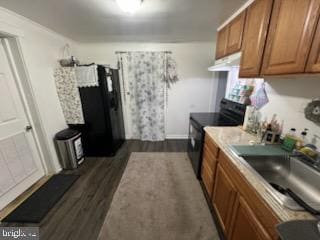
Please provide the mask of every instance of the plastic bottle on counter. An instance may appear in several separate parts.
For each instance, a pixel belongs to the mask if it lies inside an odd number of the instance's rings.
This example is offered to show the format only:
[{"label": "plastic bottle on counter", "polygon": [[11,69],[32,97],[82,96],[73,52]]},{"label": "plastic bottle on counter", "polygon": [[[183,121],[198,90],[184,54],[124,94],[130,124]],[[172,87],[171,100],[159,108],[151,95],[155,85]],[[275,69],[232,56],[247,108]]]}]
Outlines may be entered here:
[{"label": "plastic bottle on counter", "polygon": [[303,141],[304,145],[308,144],[309,142],[307,138],[308,133],[308,129],[306,128],[305,127],[304,131],[301,132],[301,137]]},{"label": "plastic bottle on counter", "polygon": [[301,148],[307,144],[308,144],[307,135],[308,128],[307,130],[306,128],[301,132],[300,137],[297,137],[296,148],[296,149],[300,150]]},{"label": "plastic bottle on counter", "polygon": [[282,146],[283,149],[289,152],[291,152],[295,149],[297,141],[296,133],[296,129],[295,128],[291,128],[289,132],[289,133],[286,134],[283,141]]},{"label": "plastic bottle on counter", "polygon": [[290,136],[295,138],[296,136],[296,128],[291,128],[289,134]]},{"label": "plastic bottle on counter", "polygon": [[255,107],[253,106],[248,105],[246,108],[245,116],[243,125],[243,129],[246,131],[250,130],[253,120],[255,112]]}]

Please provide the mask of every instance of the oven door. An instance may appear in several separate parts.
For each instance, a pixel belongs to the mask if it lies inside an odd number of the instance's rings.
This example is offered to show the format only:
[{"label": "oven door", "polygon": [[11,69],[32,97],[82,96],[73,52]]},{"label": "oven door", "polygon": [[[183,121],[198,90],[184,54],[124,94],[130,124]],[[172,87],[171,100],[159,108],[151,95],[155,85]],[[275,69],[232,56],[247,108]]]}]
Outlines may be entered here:
[{"label": "oven door", "polygon": [[189,129],[188,148],[188,154],[191,161],[191,163],[197,178],[201,180],[201,174],[202,152],[204,135],[203,128],[196,123],[193,119],[190,119]]}]

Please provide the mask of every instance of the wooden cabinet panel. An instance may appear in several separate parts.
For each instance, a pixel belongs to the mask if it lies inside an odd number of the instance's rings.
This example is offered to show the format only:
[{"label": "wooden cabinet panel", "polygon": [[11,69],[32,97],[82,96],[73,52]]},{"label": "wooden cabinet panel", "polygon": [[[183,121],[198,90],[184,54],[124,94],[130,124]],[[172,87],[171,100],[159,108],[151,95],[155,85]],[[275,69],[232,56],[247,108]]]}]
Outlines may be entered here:
[{"label": "wooden cabinet panel", "polygon": [[243,33],[245,22],[246,15],[246,11],[244,11],[238,16],[234,19],[228,24],[228,34],[226,50],[227,55],[238,52],[241,50],[242,45]]},{"label": "wooden cabinet panel", "polygon": [[217,160],[212,150],[214,149],[208,147],[210,146],[207,144],[204,145],[203,156],[201,174],[202,180],[204,184],[208,194],[211,200],[212,194],[214,181],[215,171],[216,173]]},{"label": "wooden cabinet panel", "polygon": [[217,170],[215,180],[214,190],[212,200],[213,206],[220,222],[222,228],[225,234],[228,232],[230,223],[232,210],[234,202],[236,195],[236,190],[233,184],[226,173],[225,172],[219,164],[218,163]]},{"label": "wooden cabinet panel", "polygon": [[212,172],[205,162],[202,166],[201,173],[202,180],[204,184],[205,188],[210,199],[211,199],[213,190],[213,183],[214,177]]},{"label": "wooden cabinet panel", "polygon": [[213,162],[217,161],[212,152],[208,147],[207,145],[204,145],[203,154],[203,164],[207,164],[207,165],[211,170],[213,163]]},{"label": "wooden cabinet panel", "polygon": [[212,153],[215,158],[218,158],[219,152],[219,148],[213,140],[206,134],[205,137],[205,145]]},{"label": "wooden cabinet panel", "polygon": [[243,41],[239,77],[259,77],[262,63],[264,49],[272,10],[273,0],[255,0],[247,9]]},{"label": "wooden cabinet panel", "polygon": [[202,180],[211,200],[214,209],[223,231],[227,239],[237,240],[248,239],[259,240],[280,239],[275,227],[280,221],[271,208],[247,180],[224,151],[223,152],[210,136],[206,134],[202,165]]},{"label": "wooden cabinet panel", "polygon": [[271,239],[271,238],[256,217],[254,213],[249,206],[245,200],[245,199],[239,196],[236,201],[233,209],[233,213],[230,231],[228,235],[228,239],[233,240],[242,240],[246,239],[255,240],[267,240]]},{"label": "wooden cabinet panel", "polygon": [[306,69],[306,72],[313,73],[319,73],[320,71],[320,20],[319,20],[315,36],[313,42],[313,43],[309,57],[308,62]]},{"label": "wooden cabinet panel", "polygon": [[315,30],[319,14],[320,0],[275,0],[271,20],[269,33],[265,51],[262,69],[262,74],[269,75],[273,75],[297,73],[303,73],[305,69]]},{"label": "wooden cabinet panel", "polygon": [[277,232],[275,226],[281,222],[267,203],[266,203],[252,186],[246,179],[240,171],[236,168],[232,162],[225,153],[221,151],[219,155],[219,159],[218,160],[219,164],[229,176],[231,176],[235,187],[237,190],[238,194],[242,196],[247,202],[251,209],[254,209],[255,217],[259,220],[261,224],[271,237],[273,239],[278,239],[279,237]]},{"label": "wooden cabinet panel", "polygon": [[227,52],[227,43],[229,30],[228,26],[226,26],[217,33],[216,53],[216,59],[219,59],[225,56],[226,56]]}]

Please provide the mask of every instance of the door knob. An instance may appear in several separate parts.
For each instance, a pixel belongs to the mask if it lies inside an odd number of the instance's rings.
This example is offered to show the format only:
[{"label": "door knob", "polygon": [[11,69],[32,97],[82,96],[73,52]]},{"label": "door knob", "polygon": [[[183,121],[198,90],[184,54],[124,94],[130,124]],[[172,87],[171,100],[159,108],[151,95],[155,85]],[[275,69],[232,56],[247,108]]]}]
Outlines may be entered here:
[{"label": "door knob", "polygon": [[32,126],[29,125],[25,127],[25,129],[27,132],[32,130]]}]

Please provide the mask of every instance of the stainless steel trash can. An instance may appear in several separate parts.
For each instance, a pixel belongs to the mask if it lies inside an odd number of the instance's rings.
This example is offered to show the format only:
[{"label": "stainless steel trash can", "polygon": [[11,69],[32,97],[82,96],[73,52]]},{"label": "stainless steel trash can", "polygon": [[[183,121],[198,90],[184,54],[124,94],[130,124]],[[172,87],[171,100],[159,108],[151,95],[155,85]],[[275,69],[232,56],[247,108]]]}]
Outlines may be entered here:
[{"label": "stainless steel trash can", "polygon": [[59,158],[60,164],[62,165],[63,169],[74,169],[78,167],[84,160],[84,156],[81,139],[81,134],[79,131],[72,129],[66,129],[59,132],[55,135],[55,142]]}]

